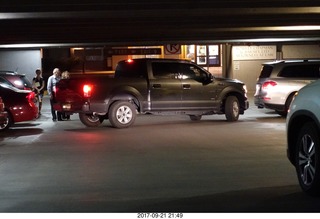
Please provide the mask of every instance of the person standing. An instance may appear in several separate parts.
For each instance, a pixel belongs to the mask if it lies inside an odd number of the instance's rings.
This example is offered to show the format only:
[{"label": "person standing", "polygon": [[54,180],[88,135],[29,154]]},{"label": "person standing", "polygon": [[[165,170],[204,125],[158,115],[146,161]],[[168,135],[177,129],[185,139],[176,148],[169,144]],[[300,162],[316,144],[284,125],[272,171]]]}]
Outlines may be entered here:
[{"label": "person standing", "polygon": [[[62,79],[69,79],[70,77],[70,73],[68,71],[64,71],[63,73],[62,71],[61,78]],[[61,113],[61,116],[62,120],[70,120],[70,115],[69,115],[65,113]]]},{"label": "person standing", "polygon": [[54,122],[58,120],[58,121],[62,121],[61,112],[57,111],[57,112],[55,111],[53,106],[55,102],[55,97],[56,85],[59,81],[60,79],[60,75],[61,73],[59,68],[55,68],[53,71],[53,75],[52,75],[48,78],[47,87],[48,94],[50,97],[50,102],[52,115],[52,119]]},{"label": "person standing", "polygon": [[40,69],[36,69],[35,74],[36,72],[36,76],[33,79],[32,84],[33,90],[36,95],[38,102],[39,117],[41,115],[42,103],[43,96],[44,92],[45,82],[43,78],[42,77],[42,73]]}]

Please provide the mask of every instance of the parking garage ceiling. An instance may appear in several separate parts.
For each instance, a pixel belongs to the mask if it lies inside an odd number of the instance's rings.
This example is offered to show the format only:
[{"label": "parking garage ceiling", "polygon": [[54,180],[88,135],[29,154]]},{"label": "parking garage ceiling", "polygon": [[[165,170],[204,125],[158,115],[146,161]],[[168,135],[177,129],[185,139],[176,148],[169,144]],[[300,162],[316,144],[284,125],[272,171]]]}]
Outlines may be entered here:
[{"label": "parking garage ceiling", "polygon": [[320,4],[315,0],[270,0],[266,1],[256,0],[240,0],[208,1],[200,0],[196,1],[186,0],[161,0],[157,1],[143,0],[131,1],[127,0],[107,1],[98,0],[86,1],[82,0],[74,1],[31,1],[20,3],[13,1],[2,3],[0,10],[0,27],[2,31],[0,38],[0,45],[19,44],[40,44],[50,46],[104,45],[122,46],[129,45],[156,45],[168,43],[220,43],[231,42],[235,43],[266,42],[273,42],[320,41]]}]

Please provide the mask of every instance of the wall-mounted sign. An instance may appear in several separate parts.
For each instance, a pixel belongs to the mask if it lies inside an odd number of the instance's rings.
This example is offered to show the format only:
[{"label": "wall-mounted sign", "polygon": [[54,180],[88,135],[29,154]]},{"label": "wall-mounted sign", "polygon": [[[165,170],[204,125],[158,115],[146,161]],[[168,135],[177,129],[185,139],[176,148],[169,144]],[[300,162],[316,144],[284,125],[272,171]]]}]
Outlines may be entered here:
[{"label": "wall-mounted sign", "polygon": [[276,59],[276,46],[270,45],[266,45],[264,46],[234,46],[232,49],[233,60],[260,60],[267,59],[265,60],[272,59]]},{"label": "wall-mounted sign", "polygon": [[181,54],[181,45],[179,44],[169,44],[164,46],[165,54],[168,55],[174,55]]},{"label": "wall-mounted sign", "polygon": [[106,54],[110,55],[108,56],[117,55],[157,55],[161,54],[161,48],[144,48],[142,49],[138,48],[134,49],[126,48],[113,48],[115,49],[110,49],[106,51]]}]

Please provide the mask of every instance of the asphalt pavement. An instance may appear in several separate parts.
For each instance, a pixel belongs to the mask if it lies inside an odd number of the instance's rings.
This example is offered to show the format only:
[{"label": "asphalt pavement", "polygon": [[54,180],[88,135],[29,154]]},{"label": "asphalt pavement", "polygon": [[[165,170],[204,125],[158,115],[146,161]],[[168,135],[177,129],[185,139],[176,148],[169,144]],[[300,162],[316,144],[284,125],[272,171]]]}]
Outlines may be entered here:
[{"label": "asphalt pavement", "polygon": [[160,212],[193,212],[224,213],[245,212],[249,213],[294,212],[320,212],[320,199],[304,194],[299,187],[293,167],[286,158],[285,119],[268,110],[258,110],[250,100],[251,108],[234,123],[227,122],[223,115],[209,116],[195,122],[184,116],[164,116],[142,115],[138,117],[134,126],[127,129],[113,129],[107,120],[100,127],[88,128],[81,123],[76,115],[72,115],[70,121],[55,122],[51,121],[49,102],[46,98],[41,117],[34,121],[17,124],[7,132],[0,134],[0,212],[34,212],[55,213],[66,212],[79,213],[88,212],[111,213]]}]

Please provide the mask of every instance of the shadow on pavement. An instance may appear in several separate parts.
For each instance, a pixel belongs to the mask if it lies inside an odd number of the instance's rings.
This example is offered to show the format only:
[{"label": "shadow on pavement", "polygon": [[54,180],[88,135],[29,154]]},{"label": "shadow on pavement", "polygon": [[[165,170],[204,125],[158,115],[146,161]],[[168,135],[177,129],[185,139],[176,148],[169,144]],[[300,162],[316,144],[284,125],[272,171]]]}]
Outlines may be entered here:
[{"label": "shadow on pavement", "polygon": [[320,212],[320,198],[308,196],[301,191],[299,185],[294,186],[276,187],[266,188],[262,188],[240,191],[236,191],[212,195],[187,198],[180,199],[148,205],[131,210],[137,212],[194,212],[219,213],[232,213],[236,212],[241,213],[281,213],[300,212],[304,213],[309,212]]},{"label": "shadow on pavement", "polygon": [[58,198],[44,200],[40,201],[31,200],[23,202],[20,198],[20,204],[6,210],[6,212],[46,212],[53,213],[57,212],[80,213],[92,213],[96,212],[103,213],[130,213],[153,212],[198,213],[312,213],[320,213],[320,198],[308,196],[301,191],[298,185],[263,188],[229,192],[203,196],[177,199],[147,199],[141,200],[138,196],[136,200],[111,201],[107,200],[108,194],[100,194],[96,199],[94,194],[86,193],[86,196],[68,194],[67,198],[62,195]]}]

